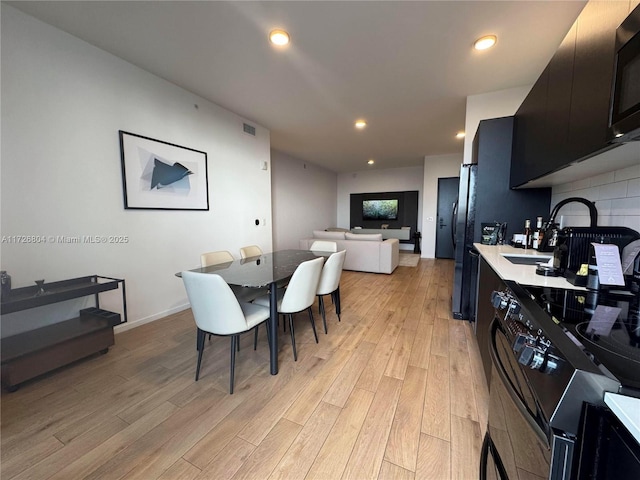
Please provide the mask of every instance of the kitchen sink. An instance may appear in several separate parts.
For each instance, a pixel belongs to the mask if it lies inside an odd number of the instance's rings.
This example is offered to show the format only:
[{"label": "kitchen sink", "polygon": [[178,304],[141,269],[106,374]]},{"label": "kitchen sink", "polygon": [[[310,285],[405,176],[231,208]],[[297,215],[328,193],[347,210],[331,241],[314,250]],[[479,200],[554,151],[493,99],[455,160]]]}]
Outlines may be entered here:
[{"label": "kitchen sink", "polygon": [[521,254],[523,255],[515,254],[501,254],[504,258],[514,264],[523,265],[536,265],[539,263],[547,263],[553,256],[537,255],[533,255]]}]

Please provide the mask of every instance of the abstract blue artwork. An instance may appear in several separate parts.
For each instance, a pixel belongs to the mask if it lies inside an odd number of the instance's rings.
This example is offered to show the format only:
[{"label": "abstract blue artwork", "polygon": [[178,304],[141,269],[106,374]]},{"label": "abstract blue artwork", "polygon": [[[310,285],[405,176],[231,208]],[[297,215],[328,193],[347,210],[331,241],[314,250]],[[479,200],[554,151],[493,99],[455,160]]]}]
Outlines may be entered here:
[{"label": "abstract blue artwork", "polygon": [[187,210],[209,210],[207,156],[206,152],[127,132],[119,131],[120,141],[125,209],[164,209]]}]

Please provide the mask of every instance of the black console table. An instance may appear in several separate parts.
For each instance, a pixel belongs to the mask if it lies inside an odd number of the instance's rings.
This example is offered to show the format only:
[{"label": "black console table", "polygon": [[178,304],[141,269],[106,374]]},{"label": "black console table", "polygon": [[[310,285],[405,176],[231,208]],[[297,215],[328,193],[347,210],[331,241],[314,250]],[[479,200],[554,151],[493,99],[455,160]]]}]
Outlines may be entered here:
[{"label": "black console table", "polygon": [[104,310],[99,308],[99,293],[117,289],[121,287],[124,319],[127,320],[125,280],[95,275],[62,281],[15,289],[1,299],[0,310],[2,315],[91,295],[95,295],[95,307],[81,309],[78,317],[24,332],[1,339],[0,351],[3,386],[10,391],[15,391],[20,383],[85,357],[100,352],[105,354],[114,342],[113,327],[123,322],[119,313]]}]

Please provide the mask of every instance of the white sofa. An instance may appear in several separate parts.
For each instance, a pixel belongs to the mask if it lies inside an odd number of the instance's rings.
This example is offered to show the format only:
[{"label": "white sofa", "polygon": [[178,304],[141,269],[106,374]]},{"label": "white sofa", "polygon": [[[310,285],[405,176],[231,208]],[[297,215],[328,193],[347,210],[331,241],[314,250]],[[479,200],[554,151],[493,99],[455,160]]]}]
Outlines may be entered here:
[{"label": "white sofa", "polygon": [[335,232],[315,230],[312,238],[301,239],[299,243],[300,249],[309,250],[314,240],[328,240],[337,242],[338,251],[347,250],[343,269],[347,270],[391,274],[399,264],[399,239],[392,239],[382,240],[381,234],[354,234],[347,232]]}]

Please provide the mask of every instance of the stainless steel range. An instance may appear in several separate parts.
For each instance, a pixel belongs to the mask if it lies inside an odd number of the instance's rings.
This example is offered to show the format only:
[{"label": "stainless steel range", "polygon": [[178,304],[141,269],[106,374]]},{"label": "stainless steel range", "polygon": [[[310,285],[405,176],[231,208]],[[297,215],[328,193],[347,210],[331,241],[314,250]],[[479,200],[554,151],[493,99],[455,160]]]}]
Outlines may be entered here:
[{"label": "stainless steel range", "polygon": [[[489,345],[492,367],[490,379],[490,406],[488,432],[484,440],[480,478],[518,479],[523,478],[608,478],[594,473],[604,467],[584,457],[587,450],[584,439],[586,408],[602,408],[604,392],[615,392],[640,396],[640,321],[638,317],[638,295],[626,293],[615,294],[609,293],[520,286],[513,282],[506,282],[506,287],[492,294],[495,315],[490,328]],[[633,474],[640,470],[640,456],[632,452],[630,466],[625,470]]]}]

